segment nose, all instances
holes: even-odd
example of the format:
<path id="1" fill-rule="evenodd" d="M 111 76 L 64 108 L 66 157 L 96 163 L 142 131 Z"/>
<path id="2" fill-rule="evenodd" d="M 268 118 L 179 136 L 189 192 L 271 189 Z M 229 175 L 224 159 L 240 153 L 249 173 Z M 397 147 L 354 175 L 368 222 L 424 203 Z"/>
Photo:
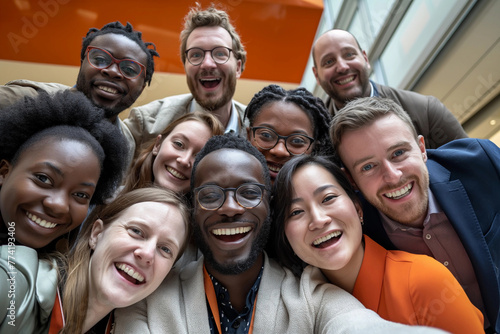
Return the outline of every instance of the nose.
<path id="1" fill-rule="evenodd" d="M 349 68 L 348 64 L 346 60 L 340 57 L 337 61 L 336 71 L 339 73 L 343 73 L 350 69 Z"/>
<path id="2" fill-rule="evenodd" d="M 291 156 L 286 147 L 284 139 L 280 138 L 278 141 L 278 142 L 273 148 L 268 151 L 275 156 L 282 157 L 287 157 Z"/>
<path id="3" fill-rule="evenodd" d="M 63 191 L 56 191 L 47 196 L 44 198 L 43 203 L 44 207 L 48 214 L 54 217 L 60 217 L 69 213 L 69 196 Z"/>
<path id="4" fill-rule="evenodd" d="M 187 168 L 191 167 L 192 163 L 192 162 L 194 159 L 193 155 L 189 152 L 185 152 L 180 154 L 179 155 L 177 158 L 177 162 L 181 165 Z"/>
<path id="5" fill-rule="evenodd" d="M 117 79 L 123 78 L 123 76 L 121 72 L 117 63 L 112 63 L 109 67 L 102 69 L 101 68 L 101 72 L 108 76 L 112 78 L 119 78 Z"/>
<path id="6" fill-rule="evenodd" d="M 331 218 L 327 215 L 323 209 L 318 207 L 315 207 L 311 209 L 311 220 L 309 224 L 309 229 L 312 230 L 320 229 L 327 225 L 331 222 Z"/>
<path id="7" fill-rule="evenodd" d="M 383 164 L 383 178 L 385 182 L 392 183 L 397 183 L 400 179 L 402 175 L 402 171 L 396 166 L 392 163 L 388 161 L 384 161 Z"/>
<path id="8" fill-rule="evenodd" d="M 213 59 L 211 53 L 211 51 L 205 51 L 205 55 L 203 60 L 201 64 L 199 66 L 203 68 L 212 68 L 217 67 L 217 65 Z"/>
<path id="9" fill-rule="evenodd" d="M 217 210 L 219 214 L 231 217 L 239 214 L 243 214 L 244 213 L 246 209 L 239 205 L 237 201 L 236 200 L 234 191 L 227 191 L 225 195 L 225 200 L 221 207 Z"/>
<path id="10" fill-rule="evenodd" d="M 134 255 L 144 263 L 148 265 L 152 265 L 154 263 L 154 259 L 156 248 L 156 242 L 153 240 L 146 240 L 148 241 L 141 242 L 137 247 L 134 252 Z"/>

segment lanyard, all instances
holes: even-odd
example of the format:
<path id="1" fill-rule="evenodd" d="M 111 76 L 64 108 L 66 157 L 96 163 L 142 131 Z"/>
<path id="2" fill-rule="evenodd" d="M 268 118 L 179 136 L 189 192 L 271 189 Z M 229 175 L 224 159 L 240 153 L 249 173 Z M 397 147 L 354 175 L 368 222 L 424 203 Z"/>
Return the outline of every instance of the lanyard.
<path id="1" fill-rule="evenodd" d="M 58 288 L 51 316 L 50 325 L 48 334 L 58 334 L 61 329 L 65 326 L 65 320 L 64 318 L 62 304 L 60 296 L 59 290 Z M 109 334 L 113 332 L 114 322 L 114 312 L 111 312 L 108 318 L 107 326 L 106 327 L 105 334 Z"/>
<path id="2" fill-rule="evenodd" d="M 62 305 L 59 292 L 59 289 L 57 289 L 56 297 L 51 316 L 49 331 L 49 334 L 56 334 L 64 327 L 65 323 L 65 318 L 64 320 Z"/>
<path id="3" fill-rule="evenodd" d="M 214 289 L 213 284 L 207 271 L 206 270 L 205 266 L 203 266 L 204 274 L 204 284 L 206 296 L 208 300 L 212 314 L 214 317 L 219 334 L 222 334 L 218 306 L 217 300 Z M 253 323 L 255 315 L 255 311 L 257 300 L 257 296 L 256 296 L 253 307 L 251 321 L 248 334 L 252 334 L 253 328 Z"/>

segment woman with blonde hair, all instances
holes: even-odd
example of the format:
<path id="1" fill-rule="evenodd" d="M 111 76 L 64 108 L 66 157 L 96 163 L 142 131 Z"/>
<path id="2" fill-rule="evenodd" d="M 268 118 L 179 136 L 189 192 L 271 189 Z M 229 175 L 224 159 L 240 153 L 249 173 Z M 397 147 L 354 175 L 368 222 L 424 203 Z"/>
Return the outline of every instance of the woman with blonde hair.
<path id="1" fill-rule="evenodd" d="M 63 298 L 58 297 L 52 314 L 51 329 L 55 332 L 63 327 L 59 333 L 109 333 L 113 322 L 112 309 L 130 306 L 149 295 L 159 286 L 183 251 L 187 244 L 189 233 L 189 212 L 183 198 L 171 190 L 153 187 L 134 190 L 120 195 L 110 203 L 94 210 L 84 223 L 78 238 L 67 259 L 67 265 L 61 267 L 61 278 L 59 286 Z M 61 258 L 58 263 L 64 262 Z"/>
<path id="2" fill-rule="evenodd" d="M 133 189 L 155 185 L 163 188 L 167 188 L 182 194 L 188 193 L 190 186 L 190 179 L 192 166 L 195 156 L 201 149 L 211 136 L 224 134 L 224 128 L 218 119 L 209 112 L 197 111 L 182 116 L 168 125 L 162 133 L 154 140 L 147 143 L 138 155 L 125 182 L 123 192 L 127 192 Z"/>

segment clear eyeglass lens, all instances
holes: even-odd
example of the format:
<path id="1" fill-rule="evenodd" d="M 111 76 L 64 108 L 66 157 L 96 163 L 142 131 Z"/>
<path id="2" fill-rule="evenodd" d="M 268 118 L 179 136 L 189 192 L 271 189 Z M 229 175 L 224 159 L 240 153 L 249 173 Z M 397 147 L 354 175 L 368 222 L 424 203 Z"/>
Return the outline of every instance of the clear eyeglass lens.
<path id="1" fill-rule="evenodd" d="M 264 149 L 270 149 L 274 147 L 277 143 L 279 139 L 278 135 L 274 132 L 269 129 L 260 128 L 255 131 L 255 137 L 259 146 Z M 305 152 L 308 148 L 310 144 L 310 140 L 306 137 L 301 135 L 291 135 L 286 138 L 286 148 L 293 154 L 301 154 Z"/>
<path id="2" fill-rule="evenodd" d="M 101 50 L 97 49 L 91 49 L 88 55 L 90 63 L 97 68 L 103 69 L 109 67 L 113 62 L 112 57 L 107 53 Z M 120 71 L 125 77 L 130 78 L 134 78 L 138 76 L 141 72 L 141 68 L 139 64 L 131 60 L 124 60 L 119 62 L 119 67 Z"/>
<path id="3" fill-rule="evenodd" d="M 218 64 L 222 64 L 228 61 L 230 55 L 230 51 L 224 47 L 217 47 L 211 51 L 211 55 L 213 60 Z M 190 63 L 194 65 L 198 65 L 202 63 L 204 59 L 206 51 L 202 49 L 198 48 L 192 48 L 187 52 L 187 57 Z"/>
<path id="4" fill-rule="evenodd" d="M 237 202 L 242 206 L 246 208 L 251 208 L 257 206 L 260 202 L 262 198 L 262 190 L 259 186 L 252 184 L 245 184 L 238 187 L 234 193 Z M 198 200 L 203 207 L 207 209 L 216 209 L 222 206 L 226 198 L 225 193 L 226 190 L 216 186 L 208 186 L 210 187 L 205 187 L 199 190 L 198 195 Z"/>

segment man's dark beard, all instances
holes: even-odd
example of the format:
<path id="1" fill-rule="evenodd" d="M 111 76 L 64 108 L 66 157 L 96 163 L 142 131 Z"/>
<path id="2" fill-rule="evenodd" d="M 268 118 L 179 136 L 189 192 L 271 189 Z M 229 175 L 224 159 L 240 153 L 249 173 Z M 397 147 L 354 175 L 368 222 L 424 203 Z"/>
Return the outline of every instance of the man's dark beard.
<path id="1" fill-rule="evenodd" d="M 203 254 L 204 256 L 204 261 L 211 267 L 218 272 L 224 275 L 237 275 L 246 271 L 252 267 L 263 250 L 267 242 L 269 236 L 271 223 L 269 215 L 262 225 L 257 238 L 253 241 L 250 253 L 246 259 L 236 263 L 228 264 L 219 264 L 214 258 L 213 254 L 204 239 L 200 227 L 197 223 L 193 224 L 193 234 L 196 244 Z"/>

